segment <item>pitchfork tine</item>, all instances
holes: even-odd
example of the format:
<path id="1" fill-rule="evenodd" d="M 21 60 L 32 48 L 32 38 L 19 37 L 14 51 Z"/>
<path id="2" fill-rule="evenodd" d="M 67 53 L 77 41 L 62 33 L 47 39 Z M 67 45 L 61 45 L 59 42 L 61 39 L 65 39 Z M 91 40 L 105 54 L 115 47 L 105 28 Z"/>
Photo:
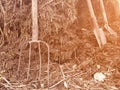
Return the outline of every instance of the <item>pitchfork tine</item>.
<path id="1" fill-rule="evenodd" d="M 29 59 L 27 71 L 27 80 L 28 80 L 30 75 L 30 71 L 31 59 L 31 42 L 29 42 L 30 46 L 29 44 Z"/>
<path id="2" fill-rule="evenodd" d="M 42 61 L 41 54 L 40 43 L 38 42 L 39 55 L 39 64 L 40 62 L 39 69 L 39 78 L 38 78 L 40 81 L 41 77 L 41 65 Z"/>

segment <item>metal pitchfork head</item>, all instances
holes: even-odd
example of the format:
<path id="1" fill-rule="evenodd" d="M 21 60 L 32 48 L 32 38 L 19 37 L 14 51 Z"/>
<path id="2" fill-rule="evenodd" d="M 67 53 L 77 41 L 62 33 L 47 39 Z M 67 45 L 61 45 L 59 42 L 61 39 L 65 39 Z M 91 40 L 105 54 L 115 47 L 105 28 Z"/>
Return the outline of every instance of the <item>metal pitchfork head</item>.
<path id="1" fill-rule="evenodd" d="M 49 54 L 50 50 L 49 46 L 46 42 L 39 40 L 38 39 L 38 15 L 37 4 L 37 0 L 32 0 L 32 40 L 30 41 L 28 41 L 29 47 L 29 57 L 28 61 L 27 76 L 27 80 L 28 80 L 30 76 L 31 65 L 31 61 L 32 51 L 31 53 L 32 49 L 32 45 L 33 43 L 37 43 L 38 44 L 38 48 L 39 52 L 38 51 L 39 55 L 39 74 L 38 78 L 40 81 L 41 77 L 41 70 L 42 66 L 41 68 L 42 64 L 41 51 L 40 43 L 41 45 L 41 43 L 47 47 L 48 51 L 47 55 L 48 54 L 47 60 L 48 59 L 47 67 L 48 81 L 48 89 L 49 87 L 49 75 L 50 77 L 49 73 L 50 63 L 49 65 L 50 61 L 50 52 Z M 18 65 L 18 70 L 17 70 L 19 74 L 21 62 L 21 57 L 22 49 L 21 47 L 20 54 Z"/>
<path id="2" fill-rule="evenodd" d="M 29 45 L 29 54 L 28 59 L 27 72 L 26 70 L 27 74 L 27 80 L 29 80 L 31 67 L 31 63 L 32 49 L 32 45 L 33 43 L 37 43 L 38 47 L 39 59 L 39 68 L 38 75 L 38 79 L 41 83 L 41 75 L 42 69 L 41 71 L 42 67 L 42 60 L 41 49 L 40 44 L 44 44 L 47 48 L 48 49 L 47 56 L 47 61 L 48 59 L 47 64 L 47 68 L 48 82 L 48 88 L 49 86 L 50 72 L 49 74 L 50 67 L 50 52 L 49 54 L 50 50 L 49 46 L 46 42 L 39 40 L 36 41 L 32 40 L 30 41 L 29 41 L 24 44 L 23 45 L 23 46 L 28 43 Z M 20 67 L 21 65 L 22 55 L 22 49 L 23 51 L 22 47 L 20 50 L 20 54 L 18 63 L 18 67 L 17 72 L 19 76 Z"/>

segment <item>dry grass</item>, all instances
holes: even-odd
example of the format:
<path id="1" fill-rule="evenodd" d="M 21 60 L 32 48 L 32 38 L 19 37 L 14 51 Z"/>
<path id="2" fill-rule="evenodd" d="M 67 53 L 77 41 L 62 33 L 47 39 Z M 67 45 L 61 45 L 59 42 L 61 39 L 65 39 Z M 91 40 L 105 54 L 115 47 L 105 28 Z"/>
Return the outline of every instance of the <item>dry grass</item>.
<path id="1" fill-rule="evenodd" d="M 110 22 L 110 26 L 119 34 L 117 40 L 111 35 L 107 32 L 105 32 L 106 37 L 107 35 L 108 43 L 101 49 L 99 49 L 94 35 L 92 30 L 92 26 L 90 20 L 84 0 L 80 0 L 83 4 L 82 5 L 76 0 L 39 0 L 39 6 L 38 10 L 39 16 L 39 40 L 45 40 L 50 47 L 51 62 L 50 63 L 50 86 L 51 90 L 109 90 L 120 90 L 120 81 L 119 83 L 120 75 L 120 70 L 119 66 L 120 62 L 120 55 L 119 57 L 120 50 L 120 46 L 119 39 L 120 41 L 119 33 L 120 35 L 120 30 L 119 26 L 120 24 L 119 20 L 113 21 L 115 22 Z M 39 66 L 38 58 L 39 58 L 37 53 L 38 49 L 36 43 L 33 48 L 31 60 L 31 76 L 29 80 L 26 80 L 26 74 L 28 59 L 28 48 L 29 48 L 27 44 L 23 47 L 23 44 L 31 40 L 32 31 L 31 6 L 31 2 L 28 0 L 0 0 L 2 4 L 0 2 L 0 7 L 3 7 L 2 10 L 0 9 L 0 63 L 0 90 L 46 90 L 47 84 L 47 62 L 46 64 L 47 58 L 47 50 L 45 46 L 41 45 L 42 56 L 43 64 L 42 66 L 41 83 L 36 78 L 38 74 Z M 93 76 L 96 72 L 100 72 L 104 73 L 107 77 L 104 82 L 99 82 L 94 80 Z M 21 67 L 19 77 L 17 76 L 17 72 L 18 60 L 20 55 L 22 55 L 21 62 Z M 22 53 L 20 54 L 20 50 L 22 47 L 23 49 Z M 19 1 L 23 1 L 21 5 Z M 83 10 L 85 12 L 80 14 Z M 100 68 L 97 67 L 100 66 Z"/>

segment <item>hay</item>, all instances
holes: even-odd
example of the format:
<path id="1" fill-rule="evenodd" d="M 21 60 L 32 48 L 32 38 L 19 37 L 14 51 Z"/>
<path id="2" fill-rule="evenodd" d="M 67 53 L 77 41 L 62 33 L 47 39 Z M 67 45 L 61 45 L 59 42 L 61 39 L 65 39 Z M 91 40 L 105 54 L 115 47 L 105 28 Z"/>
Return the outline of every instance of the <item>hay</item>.
<path id="1" fill-rule="evenodd" d="M 47 42 L 50 46 L 51 64 L 52 64 L 50 68 L 51 72 L 51 87 L 56 85 L 61 86 L 60 82 L 61 83 L 65 81 L 74 89 L 95 89 L 99 88 L 104 90 L 109 89 L 120 87 L 119 78 L 120 71 L 119 64 L 120 42 L 119 44 L 120 37 L 118 37 L 117 45 L 113 37 L 109 38 L 111 36 L 107 33 L 106 35 L 109 40 L 107 45 L 100 50 L 98 47 L 95 37 L 93 34 L 91 19 L 89 15 L 85 0 L 39 0 L 38 4 L 39 22 L 39 39 Z M 1 0 L 1 4 L 0 4 L 3 9 L 0 9 L 0 29 L 1 27 L 0 34 L 0 71 L 5 70 L 5 77 L 12 82 L 17 82 L 16 75 L 18 60 L 20 49 L 24 43 L 31 39 L 32 24 L 31 17 L 31 0 Z M 25 85 L 21 86 L 15 84 L 17 83 L 12 83 L 15 88 L 19 87 L 26 88 L 35 88 L 35 89 L 40 87 L 39 83 L 30 81 L 26 83 L 25 79 L 26 71 L 26 63 L 28 63 L 28 47 L 27 45 L 22 49 L 24 49 L 22 54 L 24 61 L 22 61 L 21 72 L 20 78 L 22 83 L 23 84 L 25 81 Z M 108 67 L 112 67 L 109 69 L 115 69 L 115 71 L 111 72 L 112 74 L 106 81 L 105 83 L 97 83 L 92 80 L 92 76 L 95 72 L 100 70 L 106 72 L 107 72 Z M 119 14 L 116 9 L 109 10 L 109 4 L 107 7 L 107 2 L 116 2 L 113 0 L 106 0 L 105 3 L 108 12 L 112 13 L 114 12 L 115 16 L 110 17 L 109 13 L 108 14 L 110 23 L 118 18 Z M 32 61 L 33 64 L 31 64 L 33 69 L 36 69 L 38 64 L 34 59 L 38 59 L 36 52 L 38 51 L 35 45 L 34 46 Z M 63 63 L 63 69 L 66 76 L 65 80 L 60 78 L 62 78 L 58 65 Z M 120 34 L 119 28 L 120 22 L 115 21 L 111 26 L 116 31 Z M 42 81 L 46 83 L 45 78 L 46 80 L 46 63 L 43 64 L 43 69 L 44 73 L 42 73 Z M 45 62 L 46 58 L 47 52 L 46 48 L 41 44 L 42 50 L 42 57 Z M 101 27 L 103 24 L 101 16 L 99 13 L 99 8 L 95 9 Z M 4 90 L 5 88 L 10 89 L 4 83 L 0 89 Z M 96 65 L 100 65 L 101 69 L 97 70 Z M 76 64 L 75 70 L 72 68 L 74 63 Z M 32 71 L 33 79 L 36 71 Z M 97 3 L 93 1 L 94 7 L 97 7 L 95 3 Z M 59 64 L 54 64 L 54 62 L 58 62 Z M 56 86 L 55 88 L 62 88 Z M 73 76 L 77 74 L 79 76 Z M 69 62 L 67 64 L 64 62 Z M 116 75 L 114 78 L 114 73 Z"/>

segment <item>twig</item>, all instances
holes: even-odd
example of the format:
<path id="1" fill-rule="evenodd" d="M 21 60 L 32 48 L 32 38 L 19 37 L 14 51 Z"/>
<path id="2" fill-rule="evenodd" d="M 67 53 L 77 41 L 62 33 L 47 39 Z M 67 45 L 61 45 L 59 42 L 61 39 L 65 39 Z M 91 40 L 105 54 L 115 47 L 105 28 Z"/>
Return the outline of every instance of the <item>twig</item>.
<path id="1" fill-rule="evenodd" d="M 6 88 L 10 88 L 14 89 L 15 88 L 19 88 L 26 87 L 26 85 L 21 85 L 17 86 L 5 84 L 4 83 L 0 83 L 2 85 L 6 87 Z"/>
<path id="2" fill-rule="evenodd" d="M 62 78 L 65 79 L 65 75 L 62 68 L 64 66 L 59 65 L 62 75 Z M 66 81 L 64 81 L 64 85 L 67 89 L 68 87 L 68 85 Z"/>
<path id="3" fill-rule="evenodd" d="M 4 16 L 5 14 L 6 13 L 1 1 L 1 0 L 0 1 L 0 7 L 3 14 Z"/>
<path id="4" fill-rule="evenodd" d="M 65 77 L 62 67 L 64 66 L 59 65 L 63 78 L 65 79 Z"/>
<path id="5" fill-rule="evenodd" d="M 45 3 L 45 4 L 40 7 L 40 9 L 44 8 L 44 7 L 54 1 L 55 0 L 49 0 L 49 1 Z"/>
<path id="6" fill-rule="evenodd" d="M 48 88 L 52 89 L 53 88 L 65 80 L 67 79 L 63 79 L 61 80 L 50 87 Z"/>
<path id="7" fill-rule="evenodd" d="M 0 27 L 0 32 L 2 36 L 1 37 L 1 42 L 0 47 L 2 47 L 4 43 L 4 35 L 2 29 Z"/>
<path id="8" fill-rule="evenodd" d="M 77 73 L 71 76 L 69 76 L 64 79 L 64 78 L 50 87 L 50 89 L 54 88 L 56 86 L 67 79 L 74 77 L 80 74 L 80 73 L 81 72 Z"/>
<path id="9" fill-rule="evenodd" d="M 1 77 L 7 84 L 11 86 L 11 84 L 5 77 Z"/>
<path id="10" fill-rule="evenodd" d="M 77 85 L 69 84 L 72 86 L 78 89 L 83 89 L 83 88 Z"/>
<path id="11" fill-rule="evenodd" d="M 0 83 L 2 85 L 6 88 L 10 88 L 13 89 L 13 87 L 9 85 L 2 83 Z"/>

